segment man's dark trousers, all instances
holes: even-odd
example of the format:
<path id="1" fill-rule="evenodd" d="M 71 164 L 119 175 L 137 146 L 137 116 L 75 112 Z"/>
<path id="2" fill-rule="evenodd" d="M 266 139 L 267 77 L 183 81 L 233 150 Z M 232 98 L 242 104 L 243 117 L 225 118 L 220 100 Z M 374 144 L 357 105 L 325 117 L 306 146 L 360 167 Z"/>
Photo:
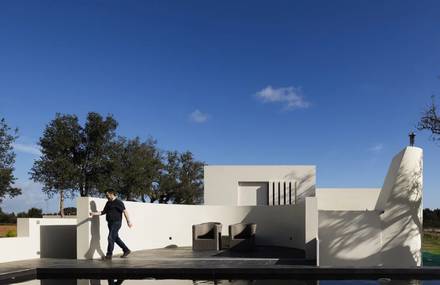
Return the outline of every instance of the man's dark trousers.
<path id="1" fill-rule="evenodd" d="M 114 243 L 115 243 L 120 247 L 122 248 L 123 252 L 128 252 L 129 250 L 128 248 L 123 242 L 120 238 L 118 234 L 119 230 L 121 227 L 122 221 L 109 221 L 108 224 L 109 233 L 108 237 L 108 241 L 107 256 L 111 256 L 113 252 L 114 248 Z"/>

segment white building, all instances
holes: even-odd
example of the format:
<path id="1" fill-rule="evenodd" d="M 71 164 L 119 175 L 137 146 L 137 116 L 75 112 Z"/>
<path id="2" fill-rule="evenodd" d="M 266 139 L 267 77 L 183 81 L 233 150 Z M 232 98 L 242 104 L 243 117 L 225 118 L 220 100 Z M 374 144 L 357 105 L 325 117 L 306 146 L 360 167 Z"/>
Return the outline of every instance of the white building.
<path id="1" fill-rule="evenodd" d="M 316 166 L 205 166 L 204 205 L 183 205 L 124 202 L 135 227 L 130 229 L 123 223 L 120 233 L 132 250 L 140 250 L 162 248 L 172 245 L 192 246 L 192 225 L 205 222 L 222 222 L 224 235 L 228 235 L 226 226 L 240 222 L 257 222 L 256 245 L 289 247 L 304 250 L 306 259 L 315 260 L 319 266 L 376 266 L 401 267 L 421 265 L 423 153 L 421 148 L 407 146 L 393 158 L 382 188 L 376 189 L 321 189 L 316 187 Z M 106 250 L 108 231 L 104 216 L 89 218 L 89 212 L 103 209 L 106 199 L 81 197 L 77 201 L 77 219 L 36 219 L 20 221 L 18 229 L 18 238 L 0 239 L 0 251 L 9 254 L 1 255 L 0 262 L 55 255 L 54 252 L 42 246 L 54 242 L 45 238 L 58 232 L 67 243 L 75 245 L 76 259 L 87 259 L 100 258 Z M 21 249 L 19 255 L 13 253 L 17 247 Z M 73 254 L 65 247 L 67 256 Z"/>
<path id="2" fill-rule="evenodd" d="M 423 181 L 422 176 L 423 154 L 422 149 L 415 147 L 406 147 L 393 158 L 382 188 L 374 189 L 369 188 L 347 189 L 316 188 L 316 168 L 312 166 L 205 166 L 205 189 L 204 196 L 206 205 L 221 205 L 267 207 L 300 207 L 304 205 L 299 215 L 287 217 L 274 216 L 269 218 L 277 222 L 280 218 L 288 219 L 290 223 L 304 226 L 303 232 L 304 236 L 302 245 L 298 246 L 299 241 L 295 242 L 296 247 L 304 249 L 308 258 L 316 258 L 319 265 L 340 266 L 421 266 L 422 210 Z M 287 230 L 282 232 L 285 237 L 278 237 L 278 243 L 296 234 Z"/>

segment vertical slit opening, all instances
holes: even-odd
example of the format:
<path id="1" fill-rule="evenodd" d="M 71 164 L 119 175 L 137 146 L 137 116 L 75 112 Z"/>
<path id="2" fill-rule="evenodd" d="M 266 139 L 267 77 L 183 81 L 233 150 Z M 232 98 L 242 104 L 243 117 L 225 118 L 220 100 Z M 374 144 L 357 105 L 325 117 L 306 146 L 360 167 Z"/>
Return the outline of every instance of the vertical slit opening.
<path id="1" fill-rule="evenodd" d="M 275 182 L 273 182 L 272 185 L 272 205 L 275 205 Z"/>
<path id="2" fill-rule="evenodd" d="M 292 193 L 291 189 L 292 191 L 291 186 L 291 182 L 289 182 L 289 204 L 292 204 L 292 196 L 291 193 L 292 195 L 291 191 Z"/>
<path id="3" fill-rule="evenodd" d="M 283 190 L 284 194 L 283 195 L 283 201 L 285 206 L 286 204 L 286 182 L 283 182 L 284 190 L 283 188 L 284 192 Z"/>
<path id="4" fill-rule="evenodd" d="M 281 194 L 280 196 L 281 192 L 281 185 L 279 181 L 278 184 L 278 205 L 282 204 L 281 203 Z"/>

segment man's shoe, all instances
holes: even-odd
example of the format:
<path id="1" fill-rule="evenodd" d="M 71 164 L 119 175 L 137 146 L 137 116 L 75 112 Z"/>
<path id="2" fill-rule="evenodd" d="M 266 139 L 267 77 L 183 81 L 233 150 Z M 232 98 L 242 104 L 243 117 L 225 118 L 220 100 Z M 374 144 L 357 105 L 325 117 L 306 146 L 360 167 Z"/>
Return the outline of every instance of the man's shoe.
<path id="1" fill-rule="evenodd" d="M 112 256 L 111 255 L 107 255 L 103 257 L 103 260 L 112 260 Z"/>
<path id="2" fill-rule="evenodd" d="M 129 250 L 125 252 L 121 255 L 121 258 L 125 258 L 132 252 Z"/>

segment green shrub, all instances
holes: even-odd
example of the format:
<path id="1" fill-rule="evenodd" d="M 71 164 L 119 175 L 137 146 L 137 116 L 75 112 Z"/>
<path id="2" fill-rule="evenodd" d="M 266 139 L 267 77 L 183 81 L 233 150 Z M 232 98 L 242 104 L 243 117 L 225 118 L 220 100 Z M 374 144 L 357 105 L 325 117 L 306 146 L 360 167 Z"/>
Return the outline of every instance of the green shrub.
<path id="1" fill-rule="evenodd" d="M 15 230 L 10 230 L 6 233 L 6 237 L 16 237 L 17 235 L 17 234 Z"/>

